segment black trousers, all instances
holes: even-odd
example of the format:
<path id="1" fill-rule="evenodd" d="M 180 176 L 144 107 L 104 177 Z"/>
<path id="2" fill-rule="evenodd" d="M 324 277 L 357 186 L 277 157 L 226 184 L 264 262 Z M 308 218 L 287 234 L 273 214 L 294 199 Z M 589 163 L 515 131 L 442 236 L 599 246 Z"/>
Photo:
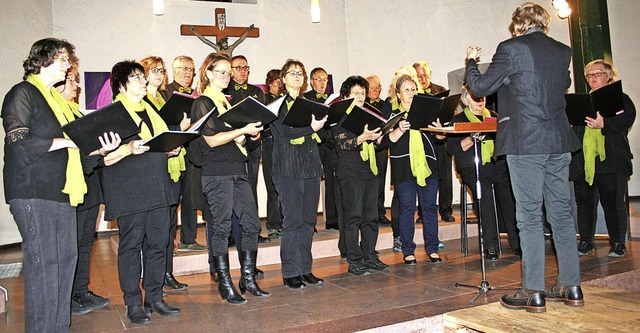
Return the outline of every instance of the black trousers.
<path id="1" fill-rule="evenodd" d="M 369 259 L 376 259 L 375 247 L 377 243 L 378 233 L 377 194 L 376 190 L 378 183 L 377 175 L 367 179 L 338 178 L 342 195 L 344 228 L 339 231 L 344 235 L 346 250 L 346 255 L 348 263 L 357 263 Z"/>
<path id="2" fill-rule="evenodd" d="M 177 225 L 178 215 L 177 217 L 178 204 L 170 206 L 170 221 L 169 240 L 167 245 L 166 254 L 166 273 L 173 273 L 173 265 L 174 243 L 177 233 Z M 185 179 L 185 173 L 183 172 L 179 178 L 178 182 L 171 181 L 171 185 L 174 192 L 174 196 L 176 203 L 180 198 L 180 193 L 184 183 L 186 183 Z"/>
<path id="3" fill-rule="evenodd" d="M 97 204 L 96 206 L 78 211 L 76 212 L 77 224 L 77 232 L 78 262 L 77 262 L 73 288 L 73 294 L 78 293 L 84 293 L 89 291 L 88 286 L 90 280 L 89 276 L 90 258 L 92 248 L 95 238 L 97 218 L 101 207 Z"/>
<path id="4" fill-rule="evenodd" d="M 378 170 L 378 176 L 377 174 L 378 184 L 378 190 L 377 205 L 378 219 L 381 220 L 386 217 L 385 196 L 385 190 L 386 176 L 388 164 L 388 160 L 389 156 L 388 154 L 389 150 L 387 149 L 376 152 L 376 162 Z"/>
<path id="5" fill-rule="evenodd" d="M 123 216 L 117 219 L 119 231 L 118 266 L 118 274 L 125 305 L 132 306 L 142 305 L 142 295 L 139 285 L 141 274 L 141 251 L 144 265 L 144 277 L 142 285 L 145 291 L 145 302 L 151 303 L 163 300 L 162 289 L 166 265 L 166 249 L 169 238 L 170 220 L 169 206 L 165 206 L 147 211 Z"/>
<path id="6" fill-rule="evenodd" d="M 444 144 L 436 144 L 434 148 L 438 164 L 439 179 L 438 196 L 438 209 L 441 217 L 453 214 L 452 205 L 453 194 L 452 183 L 452 159 L 447 152 L 446 143 Z"/>
<path id="7" fill-rule="evenodd" d="M 257 208 L 249 179 L 246 175 L 234 175 L 230 176 L 202 176 L 202 185 L 211 214 L 211 221 L 207 221 L 210 225 L 211 232 L 209 240 L 211 247 L 212 256 L 220 256 L 228 253 L 228 239 L 231 233 L 232 215 L 235 214 L 239 219 L 240 226 L 242 227 L 242 237 L 241 248 L 245 251 L 254 251 L 257 249 L 258 237 L 260 230 L 260 222 L 258 217 Z"/>
<path id="8" fill-rule="evenodd" d="M 197 230 L 197 213 L 194 207 L 192 195 L 194 195 L 193 189 L 191 189 L 191 182 L 188 178 L 193 176 L 193 173 L 196 168 L 187 158 L 185 163 L 186 167 L 186 171 L 181 176 L 181 182 L 180 193 L 181 197 L 180 206 L 181 223 L 180 238 L 180 242 L 184 244 L 192 244 L 196 242 Z M 175 239 L 175 236 L 171 239 Z"/>
<path id="9" fill-rule="evenodd" d="M 279 196 L 277 192 L 272 178 L 273 162 L 273 137 L 263 138 L 262 143 L 262 168 L 267 195 L 267 216 L 266 229 L 282 229 L 282 215 Z"/>
<path id="10" fill-rule="evenodd" d="M 283 214 L 283 226 L 280 253 L 282 265 L 282 277 L 289 278 L 311 273 L 312 263 L 312 256 L 311 249 L 320 191 L 320 178 L 305 179 L 289 177 L 274 173 L 273 178 L 281 199 Z"/>
<path id="11" fill-rule="evenodd" d="M 319 146 L 319 151 L 322 164 L 323 165 L 325 185 L 324 210 L 326 218 L 326 225 L 339 225 L 339 207 L 341 207 L 340 199 L 339 186 L 335 173 L 335 166 L 337 157 L 334 149 L 329 148 L 326 143 L 321 143 Z"/>
<path id="12" fill-rule="evenodd" d="M 595 173 L 592 187 L 588 185 L 583 176 L 574 180 L 574 189 L 576 198 L 578 217 L 578 227 L 581 238 L 581 241 L 593 242 L 597 220 L 597 208 L 598 196 L 603 209 L 611 244 L 618 243 L 624 244 L 627 238 L 628 217 L 625 196 L 627 188 L 628 175 L 620 172 L 613 172 L 609 173 Z"/>

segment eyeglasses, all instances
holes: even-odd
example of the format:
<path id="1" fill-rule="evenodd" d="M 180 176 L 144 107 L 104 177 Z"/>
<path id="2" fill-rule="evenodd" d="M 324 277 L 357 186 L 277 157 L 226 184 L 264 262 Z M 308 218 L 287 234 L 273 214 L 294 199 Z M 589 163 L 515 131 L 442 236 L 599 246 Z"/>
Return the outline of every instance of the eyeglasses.
<path id="1" fill-rule="evenodd" d="M 416 93 L 417 91 L 417 89 L 415 88 L 406 88 L 401 90 L 401 93 Z"/>
<path id="2" fill-rule="evenodd" d="M 366 96 L 366 93 L 363 91 L 358 91 L 356 92 L 351 92 L 350 95 L 353 96 Z"/>
<path id="3" fill-rule="evenodd" d="M 137 74 L 130 75 L 127 77 L 133 80 L 141 82 L 145 81 L 146 83 L 147 79 L 145 75 L 144 77 L 144 74 L 141 73 Z"/>
<path id="4" fill-rule="evenodd" d="M 305 74 L 301 71 L 289 71 L 285 73 L 285 74 L 292 77 L 303 77 L 304 75 Z"/>
<path id="5" fill-rule="evenodd" d="M 606 72 L 596 72 L 592 73 L 589 73 L 584 76 L 588 79 L 590 79 L 594 77 L 600 77 L 607 74 Z"/>
<path id="6" fill-rule="evenodd" d="M 326 78 L 312 78 L 312 80 L 320 82 L 326 82 L 329 80 Z"/>
<path id="7" fill-rule="evenodd" d="M 195 68 L 186 66 L 181 66 L 183 67 L 174 67 L 175 70 L 181 70 L 186 72 L 190 72 L 194 71 Z"/>
<path id="8" fill-rule="evenodd" d="M 156 67 L 158 68 L 152 68 L 148 71 L 151 73 L 156 74 L 163 74 L 165 73 L 165 69 L 160 67 Z"/>
<path id="9" fill-rule="evenodd" d="M 64 55 L 60 53 L 56 55 L 55 54 L 54 59 L 59 61 L 64 64 L 65 63 L 70 63 L 70 61 L 69 57 Z"/>
<path id="10" fill-rule="evenodd" d="M 219 73 L 219 74 L 224 76 L 227 75 L 231 76 L 231 72 L 226 71 L 222 70 L 218 70 L 214 69 L 211 71 L 215 72 Z"/>
<path id="11" fill-rule="evenodd" d="M 246 71 L 248 72 L 250 70 L 250 66 L 232 66 L 233 69 L 237 69 L 236 70 L 241 72 Z"/>

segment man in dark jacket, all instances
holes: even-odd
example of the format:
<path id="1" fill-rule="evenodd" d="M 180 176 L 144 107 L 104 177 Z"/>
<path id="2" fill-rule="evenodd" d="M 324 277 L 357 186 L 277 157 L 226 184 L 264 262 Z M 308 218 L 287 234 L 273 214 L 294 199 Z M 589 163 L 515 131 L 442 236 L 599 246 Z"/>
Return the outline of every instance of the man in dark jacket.
<path id="1" fill-rule="evenodd" d="M 484 75 L 478 70 L 477 59 L 481 50 L 477 47 L 468 47 L 467 52 L 466 77 L 470 88 L 475 96 L 486 96 L 498 91 L 499 116 L 495 150 L 495 156 L 506 155 L 516 203 L 516 217 L 521 239 L 522 257 L 522 288 L 514 296 L 504 295 L 500 301 L 503 306 L 513 309 L 525 309 L 529 312 L 546 312 L 545 300 L 564 301 L 566 305 L 583 306 L 584 302 L 581 290 L 575 226 L 570 204 L 569 170 L 570 154 L 580 148 L 579 142 L 571 129 L 565 113 L 564 93 L 571 83 L 569 72 L 571 48 L 547 36 L 550 14 L 540 5 L 528 2 L 519 6 L 513 13 L 510 28 L 513 38 L 500 43 L 490 65 Z M 543 197 L 548 220 L 551 224 L 558 261 L 559 272 L 556 285 L 549 292 L 545 292 L 545 243 L 543 229 L 542 209 Z"/>

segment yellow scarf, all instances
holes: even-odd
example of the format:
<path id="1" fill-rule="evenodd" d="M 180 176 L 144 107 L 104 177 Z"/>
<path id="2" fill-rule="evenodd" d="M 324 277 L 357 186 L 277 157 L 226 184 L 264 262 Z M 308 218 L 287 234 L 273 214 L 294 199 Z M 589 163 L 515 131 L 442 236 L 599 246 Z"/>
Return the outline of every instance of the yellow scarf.
<path id="1" fill-rule="evenodd" d="M 166 102 L 162 96 L 163 95 L 158 92 L 155 94 L 157 94 L 157 98 L 152 95 L 148 91 L 147 96 L 148 99 L 158 111 L 159 111 Z"/>
<path id="2" fill-rule="evenodd" d="M 585 132 L 583 138 L 583 146 L 585 178 L 589 185 L 592 185 L 595 173 L 595 160 L 598 155 L 600 157 L 600 161 L 604 161 L 606 159 L 605 142 L 605 138 L 600 129 L 595 129 L 585 126 Z"/>
<path id="3" fill-rule="evenodd" d="M 136 113 L 136 111 L 146 110 L 153 128 L 156 133 L 160 133 L 168 131 L 168 127 L 162 119 L 150 105 L 143 100 L 138 103 L 133 102 L 121 94 L 118 94 L 114 99 L 114 101 L 120 101 L 123 105 L 131 117 L 136 123 L 140 123 L 141 130 L 139 134 L 140 138 L 144 140 L 149 140 L 153 136 L 149 128 Z M 184 158 L 176 158 L 184 155 L 180 155 L 168 159 L 168 172 L 171 178 L 175 182 L 179 181 L 180 172 L 186 170 L 184 162 Z"/>
<path id="4" fill-rule="evenodd" d="M 371 170 L 374 175 L 378 175 L 378 170 L 376 161 L 375 148 L 373 143 L 369 142 L 362 142 L 362 149 L 360 155 L 363 161 L 369 161 L 369 165 Z M 353 105 L 346 110 L 346 114 L 350 114 L 353 109 Z"/>
<path id="5" fill-rule="evenodd" d="M 176 182 L 179 180 L 179 175 L 177 179 L 174 179 L 175 175 L 182 171 L 186 171 L 186 167 L 184 157 L 186 154 L 186 150 L 182 147 L 178 155 L 169 158 L 168 161 L 169 172 L 171 175 L 173 181 Z M 148 99 L 153 105 L 159 111 L 166 103 L 161 93 L 157 91 L 157 98 L 153 96 L 148 92 L 147 95 Z"/>
<path id="6" fill-rule="evenodd" d="M 419 130 L 409 129 L 409 150 L 410 164 L 412 173 L 416 178 L 418 185 L 423 187 L 426 186 L 426 180 L 432 173 L 428 165 L 424 148 L 424 144 L 422 140 L 422 134 Z M 407 111 L 399 104 L 399 111 Z M 406 113 L 404 117 L 406 117 L 408 113 Z"/>
<path id="7" fill-rule="evenodd" d="M 87 187 L 84 178 L 80 155 L 80 151 L 76 148 L 67 148 L 68 156 L 66 171 L 66 178 L 65 185 L 62 192 L 69 195 L 70 205 L 74 207 L 84 202 L 84 196 L 87 192 Z M 32 74 L 27 77 L 27 81 L 34 85 L 41 93 L 53 111 L 57 120 L 61 126 L 75 119 L 73 111 L 67 102 L 59 92 L 53 86 L 48 90 L 42 80 L 36 74 Z M 65 138 L 70 139 L 67 135 L 63 133 Z"/>
<path id="8" fill-rule="evenodd" d="M 290 144 L 295 145 L 300 145 L 304 143 L 305 142 L 305 138 L 304 136 L 302 137 L 296 138 L 290 140 Z M 314 132 L 311 136 L 311 138 L 315 140 L 318 144 L 322 141 L 321 140 L 317 133 Z M 287 111 L 289 111 L 294 102 L 294 100 L 288 101 L 285 100 L 287 107 Z"/>
<path id="9" fill-rule="evenodd" d="M 494 140 L 482 140 L 481 143 L 481 160 L 483 165 L 491 161 L 491 157 L 493 156 L 495 147 Z M 481 122 L 481 120 L 471 111 L 469 107 L 467 107 L 463 110 L 465 115 L 470 122 Z M 489 110 L 485 108 L 483 111 L 483 118 L 491 117 L 491 114 Z"/>
<path id="10" fill-rule="evenodd" d="M 217 89 L 213 89 L 211 86 L 207 86 L 204 91 L 202 95 L 207 97 L 211 99 L 214 103 L 220 116 L 225 113 L 232 107 L 226 98 L 226 97 L 222 91 Z M 239 150 L 241 151 L 244 156 L 248 156 L 248 153 L 245 147 L 238 143 L 234 141 Z M 230 125 L 225 123 L 225 126 L 231 128 Z"/>

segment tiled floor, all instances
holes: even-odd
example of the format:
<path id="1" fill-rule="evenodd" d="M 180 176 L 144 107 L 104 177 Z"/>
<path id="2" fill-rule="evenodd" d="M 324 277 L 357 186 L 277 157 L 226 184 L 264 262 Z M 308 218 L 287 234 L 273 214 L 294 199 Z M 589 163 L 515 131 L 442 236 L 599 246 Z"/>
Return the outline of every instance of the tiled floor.
<path id="1" fill-rule="evenodd" d="M 152 323 L 145 326 L 131 325 L 125 315 L 121 291 L 118 285 L 116 259 L 109 237 L 100 237 L 93 250 L 90 288 L 98 294 L 111 298 L 112 304 L 89 314 L 72 318 L 72 332 L 121 332 L 127 330 L 138 332 L 255 332 L 289 331 L 294 332 L 347 332 L 368 329 L 440 314 L 454 310 L 497 301 L 505 291 L 493 290 L 478 298 L 475 304 L 468 303 L 477 289 L 457 288 L 455 282 L 477 284 L 481 281 L 480 263 L 476 237 L 471 240 L 471 255 L 466 257 L 461 254 L 459 240 L 445 241 L 442 264 L 427 263 L 426 253 L 415 252 L 419 263 L 415 266 L 406 266 L 402 260 L 402 255 L 387 249 L 381 251 L 381 260 L 392 265 L 389 272 L 374 272 L 367 276 L 357 277 L 347 273 L 347 264 L 336 257 L 314 260 L 314 273 L 327 281 L 322 287 L 311 286 L 298 292 L 283 287 L 279 265 L 262 266 L 266 278 L 259 281 L 260 286 L 273 294 L 269 298 L 259 299 L 247 295 L 248 304 L 233 306 L 222 301 L 207 273 L 180 277 L 179 281 L 190 284 L 188 290 L 168 293 L 166 301 L 181 308 L 182 312 L 179 317 L 162 317 L 152 313 Z M 640 265 L 640 242 L 632 241 L 627 244 L 628 251 L 626 257 L 615 259 L 607 257 L 609 247 L 606 240 L 597 241 L 597 253 L 580 258 L 583 281 L 639 269 Z M 0 314 L 0 332 L 23 332 L 23 284 L 22 277 L 1 279 L 0 284 L 9 291 L 8 313 Z M 504 251 L 499 262 L 487 262 L 487 280 L 493 287 L 502 286 L 515 287 L 519 285 L 521 264 L 508 248 L 507 241 L 503 240 Z M 549 242 L 547 242 L 547 285 L 553 285 L 557 272 L 557 265 Z M 0 263 L 21 262 L 20 249 L 0 249 Z M 237 283 L 238 270 L 233 270 L 232 275 Z"/>

